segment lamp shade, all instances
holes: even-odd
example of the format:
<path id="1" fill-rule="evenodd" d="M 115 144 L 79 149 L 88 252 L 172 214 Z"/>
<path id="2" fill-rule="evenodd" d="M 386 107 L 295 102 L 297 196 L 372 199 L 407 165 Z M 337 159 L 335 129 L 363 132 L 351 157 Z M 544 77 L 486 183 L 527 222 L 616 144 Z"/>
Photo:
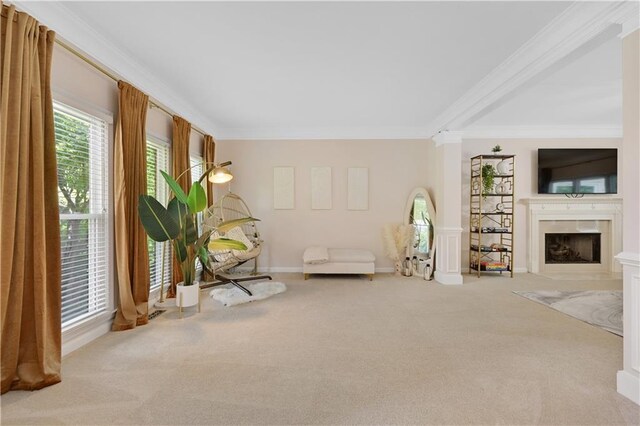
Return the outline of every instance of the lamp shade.
<path id="1" fill-rule="evenodd" d="M 229 182 L 233 179 L 233 176 L 229 170 L 225 167 L 216 167 L 209 175 L 208 179 L 212 182 L 218 184 Z"/>

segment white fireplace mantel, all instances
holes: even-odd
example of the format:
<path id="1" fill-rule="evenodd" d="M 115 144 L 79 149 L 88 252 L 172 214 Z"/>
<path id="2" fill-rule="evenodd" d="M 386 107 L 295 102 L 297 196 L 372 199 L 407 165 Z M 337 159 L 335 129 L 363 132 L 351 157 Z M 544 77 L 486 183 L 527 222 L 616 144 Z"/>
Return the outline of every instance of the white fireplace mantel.
<path id="1" fill-rule="evenodd" d="M 569 198 L 565 196 L 528 198 L 522 200 L 528 207 L 528 220 L 527 235 L 529 248 L 528 269 L 530 273 L 538 273 L 540 264 L 540 239 L 540 221 L 598 220 L 611 222 L 609 247 L 612 253 L 607 254 L 613 257 L 622 251 L 622 198 L 586 195 L 581 198 Z M 620 272 L 620 266 L 611 259 L 611 272 Z"/>

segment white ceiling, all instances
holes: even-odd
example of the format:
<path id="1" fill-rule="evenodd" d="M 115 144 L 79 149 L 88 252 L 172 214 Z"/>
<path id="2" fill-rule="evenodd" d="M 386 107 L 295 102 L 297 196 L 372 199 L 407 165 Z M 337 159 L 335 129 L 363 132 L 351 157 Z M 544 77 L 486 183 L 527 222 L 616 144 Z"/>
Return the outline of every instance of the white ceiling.
<path id="1" fill-rule="evenodd" d="M 622 124 L 622 40 L 616 37 L 605 42 L 533 86 L 522 91 L 515 97 L 473 123 L 468 130 L 478 129 L 491 126 L 533 127 L 550 126 L 558 127 L 621 128 Z"/>
<path id="2" fill-rule="evenodd" d="M 434 119 L 566 8 L 567 2 L 328 2 L 240 3 L 179 2 L 67 2 L 64 6 L 126 55 L 131 57 L 149 73 L 179 94 L 208 119 L 209 130 L 218 138 L 272 138 L 425 137 Z M 488 123 L 495 122 L 497 115 L 485 117 Z"/>

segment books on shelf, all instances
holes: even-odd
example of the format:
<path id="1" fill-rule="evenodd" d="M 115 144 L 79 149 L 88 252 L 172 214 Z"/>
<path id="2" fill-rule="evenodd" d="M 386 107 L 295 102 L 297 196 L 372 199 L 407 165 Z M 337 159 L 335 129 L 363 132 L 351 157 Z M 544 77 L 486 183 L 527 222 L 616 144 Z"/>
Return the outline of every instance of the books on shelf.
<path id="1" fill-rule="evenodd" d="M 480 251 L 483 252 L 508 252 L 508 248 L 497 244 L 493 244 L 489 246 L 485 245 L 481 245 L 480 247 Z M 478 249 L 478 245 L 474 244 L 470 244 L 472 245 L 470 246 L 472 250 L 477 251 Z"/>
<path id="2" fill-rule="evenodd" d="M 509 271 L 509 265 L 503 262 L 495 261 L 480 261 L 480 271 L 492 271 L 496 272 Z M 477 269 L 477 263 L 472 261 L 471 266 L 472 269 Z"/>
<path id="3" fill-rule="evenodd" d="M 481 232 L 486 233 L 507 233 L 509 232 L 509 228 L 505 227 L 492 227 L 484 226 L 481 228 Z M 476 226 L 472 226 L 471 228 L 471 232 L 478 232 L 478 227 Z"/>

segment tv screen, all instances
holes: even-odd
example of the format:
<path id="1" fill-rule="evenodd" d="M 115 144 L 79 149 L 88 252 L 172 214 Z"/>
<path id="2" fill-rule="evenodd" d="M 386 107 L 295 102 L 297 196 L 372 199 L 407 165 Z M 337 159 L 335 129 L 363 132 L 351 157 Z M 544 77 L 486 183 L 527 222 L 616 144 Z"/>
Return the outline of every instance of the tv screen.
<path id="1" fill-rule="evenodd" d="M 538 194 L 617 194 L 617 149 L 603 148 L 588 149 L 538 149 Z"/>

